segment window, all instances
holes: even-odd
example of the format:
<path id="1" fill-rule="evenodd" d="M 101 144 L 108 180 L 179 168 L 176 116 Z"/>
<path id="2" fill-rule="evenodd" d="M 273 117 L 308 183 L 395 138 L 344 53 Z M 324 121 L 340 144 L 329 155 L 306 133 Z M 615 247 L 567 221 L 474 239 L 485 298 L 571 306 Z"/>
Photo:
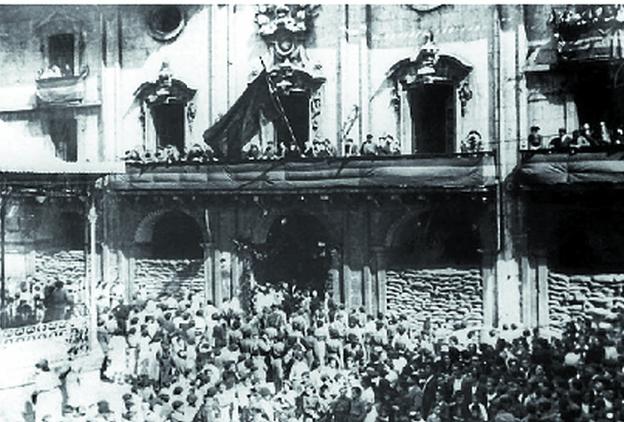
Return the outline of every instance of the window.
<path id="1" fill-rule="evenodd" d="M 53 35 L 48 38 L 48 53 L 49 67 L 51 68 L 56 66 L 59 70 L 61 76 L 74 76 L 75 54 L 75 42 L 73 34 L 56 34 L 58 35 Z"/>
<path id="2" fill-rule="evenodd" d="M 68 117 L 66 118 L 56 118 L 49 121 L 49 134 L 55 147 L 56 153 L 56 157 L 67 162 L 76 162 L 78 158 L 77 149 L 77 121 L 73 118 Z"/>
<path id="3" fill-rule="evenodd" d="M 305 94 L 292 94 L 288 95 L 280 95 L 280 100 L 296 139 L 298 145 L 302 152 L 305 149 L 304 144 L 308 141 L 309 135 L 309 97 Z M 292 139 L 290 133 L 283 119 L 279 119 L 275 122 L 276 134 L 276 142 L 283 141 L 288 142 Z"/>
<path id="4" fill-rule="evenodd" d="M 170 41 L 176 38 L 183 29 L 185 25 L 185 19 L 183 11 L 177 6 L 171 5 L 160 6 L 153 9 L 148 18 L 148 24 L 152 37 L 160 41 Z"/>
<path id="5" fill-rule="evenodd" d="M 453 84 L 447 83 L 435 83 L 433 84 L 418 84 L 409 89 L 408 97 L 412 121 L 412 139 L 414 153 L 447 153 L 455 151 L 455 96 Z"/>
<path id="6" fill-rule="evenodd" d="M 185 125 L 185 106 L 182 104 L 160 104 L 158 105 L 153 105 L 151 109 L 157 140 L 157 147 L 164 147 L 168 145 L 175 146 L 180 152 L 184 151 Z"/>

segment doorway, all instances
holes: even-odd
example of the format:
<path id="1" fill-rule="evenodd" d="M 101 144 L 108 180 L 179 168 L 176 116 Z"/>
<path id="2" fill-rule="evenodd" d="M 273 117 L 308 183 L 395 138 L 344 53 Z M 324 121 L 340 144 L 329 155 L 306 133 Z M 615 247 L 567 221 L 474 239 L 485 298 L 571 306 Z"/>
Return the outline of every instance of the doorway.
<path id="1" fill-rule="evenodd" d="M 180 152 L 184 151 L 185 118 L 184 114 L 185 106 L 182 104 L 161 104 L 152 106 L 151 112 L 153 117 L 154 125 L 157 137 L 157 147 L 163 147 L 170 145 L 175 146 Z"/>
<path id="2" fill-rule="evenodd" d="M 412 126 L 413 152 L 418 153 L 433 154 L 454 152 L 455 134 L 455 98 L 453 85 L 449 83 L 437 83 L 433 84 L 419 84 L 409 89 L 409 100 L 411 112 Z"/>
<path id="3" fill-rule="evenodd" d="M 304 151 L 304 147 L 309 137 L 309 98 L 307 94 L 301 93 L 287 95 L 280 95 L 279 98 L 294 134 L 297 144 L 302 151 Z M 289 143 L 291 139 L 290 133 L 283 118 L 279 118 L 275 123 L 276 143 L 283 141 Z"/>

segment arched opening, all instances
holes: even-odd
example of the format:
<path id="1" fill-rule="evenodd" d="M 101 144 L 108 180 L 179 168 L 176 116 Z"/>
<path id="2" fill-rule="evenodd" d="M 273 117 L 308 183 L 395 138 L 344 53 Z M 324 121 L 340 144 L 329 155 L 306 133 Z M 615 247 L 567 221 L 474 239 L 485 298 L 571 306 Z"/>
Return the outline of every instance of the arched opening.
<path id="1" fill-rule="evenodd" d="M 386 275 L 387 301 L 388 310 L 391 314 L 402 315 L 409 319 L 412 324 L 422 327 L 428 324 L 435 329 L 440 326 L 450 330 L 456 329 L 458 324 L 468 327 L 481 325 L 483 321 L 483 294 L 481 270 L 481 237 L 477 210 L 465 204 L 445 205 L 436 206 L 405 221 L 397 230 L 389 250 Z"/>
<path id="2" fill-rule="evenodd" d="M 266 258 L 258 270 L 256 276 L 260 282 L 271 283 L 285 283 L 303 290 L 316 290 L 321 293 L 325 291 L 330 263 L 329 244 L 329 237 L 325 228 L 317 218 L 311 215 L 300 213 L 294 213 L 278 217 L 273 223 L 268 234 L 266 244 Z"/>
<path id="3" fill-rule="evenodd" d="M 151 245 L 151 257 L 157 259 L 199 259 L 203 256 L 201 228 L 193 218 L 182 212 L 178 211 L 171 211 L 162 215 L 154 224 Z"/>

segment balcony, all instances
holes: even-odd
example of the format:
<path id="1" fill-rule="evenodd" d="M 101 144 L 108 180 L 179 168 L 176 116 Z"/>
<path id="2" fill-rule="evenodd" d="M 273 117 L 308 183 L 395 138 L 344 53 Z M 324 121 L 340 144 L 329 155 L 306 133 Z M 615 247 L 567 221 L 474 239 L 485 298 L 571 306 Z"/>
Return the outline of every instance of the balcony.
<path id="1" fill-rule="evenodd" d="M 522 161 L 516 172 L 516 184 L 522 190 L 546 190 L 551 189 L 558 190 L 571 189 L 620 188 L 624 187 L 624 146 L 591 147 L 574 149 L 567 151 L 542 150 L 523 153 Z"/>
<path id="2" fill-rule="evenodd" d="M 495 184 L 495 166 L 493 154 L 483 152 L 471 154 L 354 157 L 266 160 L 224 163 L 219 162 L 197 163 L 182 162 L 158 163 L 127 163 L 126 173 L 112 176 L 111 186 L 114 190 L 131 192 L 144 191 L 189 191 L 209 193 L 309 193 L 339 191 L 343 192 L 374 191 L 436 190 L 481 191 L 486 190 Z"/>
<path id="3" fill-rule="evenodd" d="M 80 75 L 64 75 L 45 72 L 40 72 L 39 76 L 36 80 L 36 93 L 37 105 L 41 107 L 54 107 L 73 106 L 82 104 L 85 96 L 85 79 L 88 74 L 88 69 L 84 68 Z"/>
<path id="4" fill-rule="evenodd" d="M 557 47 L 560 58 L 565 61 L 588 61 L 624 59 L 624 5 L 573 5 L 565 8 L 553 10 L 551 22 L 557 43 Z"/>

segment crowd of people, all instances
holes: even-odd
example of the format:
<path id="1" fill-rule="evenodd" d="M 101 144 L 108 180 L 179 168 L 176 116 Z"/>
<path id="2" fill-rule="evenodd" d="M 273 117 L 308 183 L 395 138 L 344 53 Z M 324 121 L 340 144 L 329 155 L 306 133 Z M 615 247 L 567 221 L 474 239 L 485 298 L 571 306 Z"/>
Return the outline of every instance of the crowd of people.
<path id="1" fill-rule="evenodd" d="M 98 339 L 106 355 L 100 373 L 102 380 L 132 387 L 121 399 L 123 411 L 116 414 L 108 402 L 100 401 L 88 413 L 85 394 L 75 387 L 81 375 L 70 368 L 63 374 L 68 381 L 66 415 L 70 420 L 228 422 L 261 421 L 291 422 L 326 421 L 368 422 L 379 421 L 431 422 L 446 421 L 615 421 L 624 419 L 624 338 L 624 313 L 620 309 L 610 321 L 572 321 L 561 337 L 549 339 L 519 327 L 477 335 L 469 329 L 441 337 L 432 326 L 412 327 L 401 315 L 367 314 L 362 308 L 349 310 L 315 294 L 304 294 L 286 302 L 299 304 L 290 311 L 280 298 L 245 314 L 234 300 L 218 308 L 195 295 L 182 292 L 153 299 L 139 296 L 130 305 L 119 302 L 112 307 L 100 304 Z"/>
<path id="2" fill-rule="evenodd" d="M 573 130 L 570 135 L 565 128 L 560 128 L 557 134 L 549 139 L 547 143 L 540 132 L 541 128 L 538 126 L 531 126 L 528 141 L 529 148 L 533 150 L 548 149 L 556 151 L 573 151 L 582 148 L 595 148 L 611 146 L 619 146 L 624 145 L 624 127 L 620 126 L 614 130 L 610 130 L 607 126 L 605 122 L 599 122 L 599 130 L 595 132 L 588 123 L 583 124 L 579 129 Z"/>
<path id="3" fill-rule="evenodd" d="M 5 307 L 2 311 L 2 328 L 13 328 L 26 326 L 44 322 L 50 322 L 69 318 L 74 312 L 75 294 L 60 280 L 45 282 L 29 278 L 19 284 L 19 288 L 12 292 L 5 292 Z"/>
<path id="4" fill-rule="evenodd" d="M 334 143 L 328 138 L 306 141 L 301 148 L 297 143 L 281 141 L 277 142 L 268 141 L 263 147 L 257 139 L 253 139 L 241 147 L 240 156 L 243 161 L 259 161 L 290 159 L 345 157 L 399 156 L 403 154 L 400 142 L 390 134 L 384 134 L 376 138 L 371 134 L 367 134 L 361 142 L 357 142 L 352 138 L 346 138 L 342 146 L 342 151 L 338 151 Z M 160 147 L 155 151 L 151 151 L 141 148 L 126 151 L 123 160 L 128 163 L 137 164 L 162 163 L 168 164 L 183 163 L 207 163 L 223 161 L 219 157 L 223 155 L 212 148 L 209 144 L 203 142 L 194 144 L 189 148 L 182 152 L 175 146 L 171 145 Z M 476 153 L 484 150 L 481 134 L 475 130 L 471 130 L 465 138 L 461 140 L 459 151 L 463 153 Z"/>

